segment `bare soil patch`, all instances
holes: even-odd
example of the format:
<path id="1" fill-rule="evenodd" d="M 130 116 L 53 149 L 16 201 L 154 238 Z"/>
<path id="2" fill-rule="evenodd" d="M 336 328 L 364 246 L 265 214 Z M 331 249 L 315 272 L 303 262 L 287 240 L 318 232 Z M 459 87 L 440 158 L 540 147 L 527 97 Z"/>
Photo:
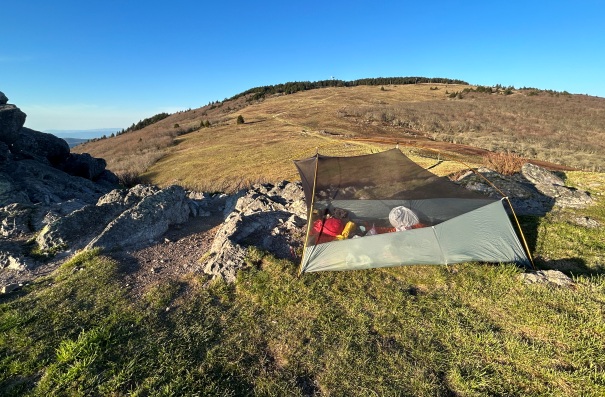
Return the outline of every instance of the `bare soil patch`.
<path id="1" fill-rule="evenodd" d="M 191 273 L 202 273 L 202 264 L 199 259 L 210 249 L 216 233 L 223 221 L 222 213 L 218 212 L 210 216 L 193 218 L 184 224 L 173 226 L 158 240 L 146 245 L 112 253 L 109 256 L 118 261 L 122 267 L 124 274 L 124 285 L 129 291 L 133 298 L 140 298 L 146 289 L 152 286 L 172 280 L 177 281 Z"/>

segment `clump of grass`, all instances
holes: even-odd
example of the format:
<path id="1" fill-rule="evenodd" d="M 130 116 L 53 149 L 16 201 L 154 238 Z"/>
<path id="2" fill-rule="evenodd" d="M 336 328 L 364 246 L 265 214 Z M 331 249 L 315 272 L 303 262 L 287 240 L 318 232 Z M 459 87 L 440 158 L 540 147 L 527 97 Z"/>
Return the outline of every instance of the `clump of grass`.
<path id="1" fill-rule="evenodd" d="M 139 184 L 144 183 L 144 181 L 141 177 L 137 171 L 131 170 L 126 170 L 128 171 L 117 172 L 116 175 L 118 178 L 120 185 L 121 185 L 127 188 L 130 188 Z"/>
<path id="2" fill-rule="evenodd" d="M 488 153 L 485 157 L 483 163 L 486 167 L 504 175 L 511 175 L 520 172 L 522 167 L 527 161 L 516 153 L 509 151 L 505 152 Z"/>

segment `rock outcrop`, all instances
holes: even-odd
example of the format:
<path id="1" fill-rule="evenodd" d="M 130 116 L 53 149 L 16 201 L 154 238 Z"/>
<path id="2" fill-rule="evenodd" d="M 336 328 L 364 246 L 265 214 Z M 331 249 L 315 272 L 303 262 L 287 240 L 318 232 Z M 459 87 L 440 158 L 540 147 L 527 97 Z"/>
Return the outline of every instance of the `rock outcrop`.
<path id="1" fill-rule="evenodd" d="M 116 176 L 106 169 L 106 161 L 88 155 L 71 153 L 65 141 L 52 135 L 36 131 L 23 127 L 26 115 L 15 106 L 8 104 L 8 98 L 0 92 L 0 270 L 4 271 L 0 281 L 16 281 L 6 276 L 6 272 L 27 272 L 39 266 L 40 262 L 31 255 L 32 244 L 24 244 L 26 240 L 36 242 L 37 258 L 64 252 L 71 253 L 84 248 L 99 248 L 103 250 L 114 250 L 139 244 L 146 244 L 162 235 L 172 225 L 186 222 L 190 216 L 209 216 L 208 197 L 202 194 L 188 193 L 178 185 L 163 189 L 153 186 L 139 185 L 129 189 L 118 189 Z"/>
<path id="2" fill-rule="evenodd" d="M 165 233 L 170 225 L 183 223 L 189 219 L 190 210 L 184 189 L 179 186 L 170 186 L 144 198 L 134 206 L 125 211 L 107 225 L 102 232 L 89 243 L 86 248 L 98 248 L 109 250 L 133 245 L 155 239 Z"/>
<path id="3" fill-rule="evenodd" d="M 577 208 L 585 207 L 593 202 L 593 198 L 586 192 L 566 186 L 564 181 L 554 173 L 536 165 L 525 163 L 520 173 L 510 176 L 504 176 L 494 171 L 484 168 L 478 170 L 481 174 L 509 198 L 517 214 L 542 216 L 557 207 L 562 208 L 570 207 Z M 480 177 L 471 171 L 458 178 L 457 182 L 468 189 L 480 192 L 495 198 L 502 198 L 500 192 Z"/>
<path id="4" fill-rule="evenodd" d="M 45 164 L 56 166 L 60 164 L 66 160 L 70 153 L 70 148 L 66 141 L 51 134 L 40 132 L 23 127 L 19 132 L 18 137 L 12 144 L 10 149 L 16 159 L 32 159 Z"/>
<path id="5" fill-rule="evenodd" d="M 292 258 L 295 251 L 301 247 L 305 231 L 304 226 L 306 222 L 306 208 L 302 185 L 285 181 L 277 185 L 266 184 L 256 186 L 247 191 L 243 191 L 230 198 L 225 207 L 226 219 L 216 235 L 210 251 L 209 257 L 204 266 L 204 272 L 215 277 L 220 277 L 230 282 L 234 281 L 238 270 L 246 266 L 245 261 L 247 246 L 254 246 L 271 253 L 277 257 L 286 258 Z"/>
<path id="6" fill-rule="evenodd" d="M 37 131 L 24 127 L 26 116 L 16 105 L 8 104 L 8 98 L 0 92 L 0 209 L 14 203 L 29 205 L 42 204 L 48 206 L 72 199 L 82 200 L 88 203 L 95 203 L 99 197 L 115 187 L 118 178 L 105 169 L 105 160 L 95 159 L 88 155 L 71 154 L 68 144 L 64 140 L 49 134 Z"/>
<path id="7" fill-rule="evenodd" d="M 134 245 L 154 239 L 162 235 L 170 225 L 182 223 L 189 219 L 190 212 L 189 205 L 184 189 L 178 186 L 173 186 L 163 189 L 152 186 L 138 185 L 128 190 L 115 190 L 101 197 L 95 205 L 88 205 L 57 219 L 45 226 L 37 236 L 36 241 L 43 251 L 89 248 L 100 248 L 104 250 L 111 250 Z"/>

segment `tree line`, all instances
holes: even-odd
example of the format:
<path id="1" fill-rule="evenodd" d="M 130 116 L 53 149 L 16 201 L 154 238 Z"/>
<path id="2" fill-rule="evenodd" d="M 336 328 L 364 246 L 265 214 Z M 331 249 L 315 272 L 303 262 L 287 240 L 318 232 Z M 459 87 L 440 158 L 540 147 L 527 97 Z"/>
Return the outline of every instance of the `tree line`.
<path id="1" fill-rule="evenodd" d="M 369 78 L 346 81 L 334 79 L 317 81 L 313 82 L 308 81 L 294 82 L 289 82 L 281 84 L 264 86 L 251 88 L 228 99 L 233 100 L 243 96 L 249 96 L 248 101 L 252 101 L 262 99 L 268 95 L 281 94 L 291 94 L 296 92 L 320 88 L 333 87 L 350 87 L 362 85 L 384 85 L 395 84 L 400 85 L 425 83 L 440 84 L 452 84 L 469 85 L 464 81 L 455 79 L 441 78 L 413 77 L 380 77 L 376 78 Z"/>

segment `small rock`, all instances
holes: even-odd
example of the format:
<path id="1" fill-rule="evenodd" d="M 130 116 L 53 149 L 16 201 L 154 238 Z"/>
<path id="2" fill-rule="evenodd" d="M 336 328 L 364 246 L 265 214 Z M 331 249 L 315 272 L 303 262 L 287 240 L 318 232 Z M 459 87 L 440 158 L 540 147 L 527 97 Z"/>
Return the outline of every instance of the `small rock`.
<path id="1" fill-rule="evenodd" d="M 20 288 L 20 284 L 13 283 L 2 286 L 0 289 L 0 294 L 7 294 L 16 290 L 19 288 Z"/>
<path id="2" fill-rule="evenodd" d="M 522 281 L 526 284 L 533 284 L 538 283 L 543 284 L 547 284 L 560 287 L 570 287 L 575 285 L 572 279 L 560 271 L 556 270 L 542 270 L 537 272 L 527 273 L 521 274 Z"/>
<path id="3" fill-rule="evenodd" d="M 29 269 L 33 266 L 32 265 L 31 261 L 21 257 L 17 256 L 9 255 L 6 259 L 6 268 L 13 270 L 22 271 L 24 271 Z"/>
<path id="4" fill-rule="evenodd" d="M 600 222 L 596 220 L 586 216 L 579 216 L 570 220 L 572 223 L 584 227 L 593 229 L 598 228 L 601 226 Z"/>

